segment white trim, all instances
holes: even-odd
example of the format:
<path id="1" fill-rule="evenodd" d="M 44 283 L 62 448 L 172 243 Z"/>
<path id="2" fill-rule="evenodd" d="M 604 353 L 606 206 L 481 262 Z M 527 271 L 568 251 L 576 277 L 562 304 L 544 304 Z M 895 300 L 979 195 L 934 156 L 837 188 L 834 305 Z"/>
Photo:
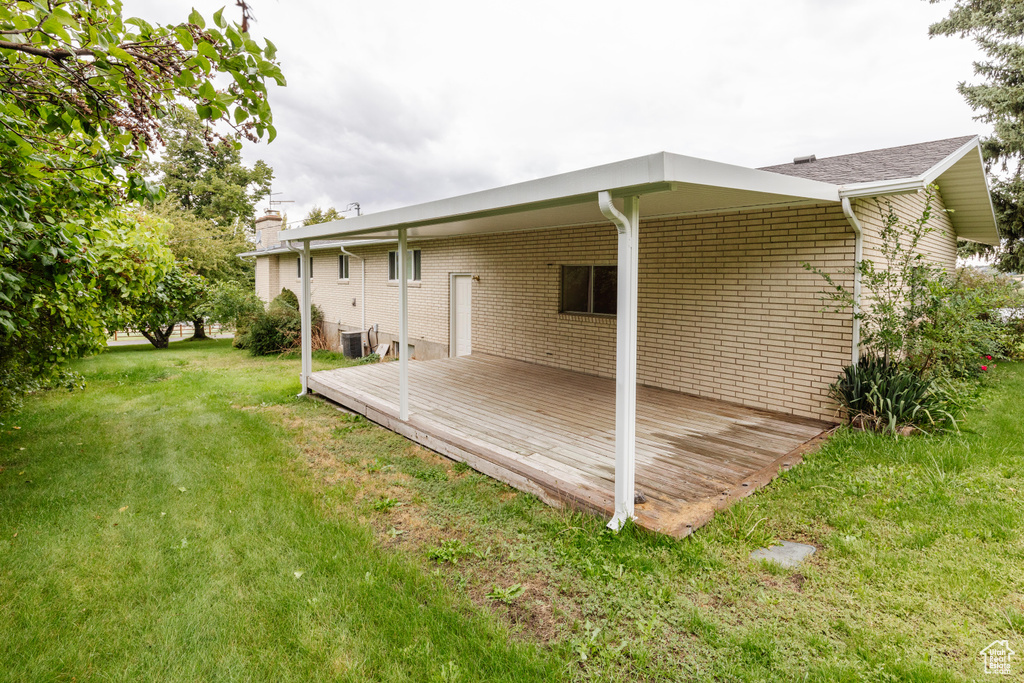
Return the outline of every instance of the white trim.
<path id="1" fill-rule="evenodd" d="M 301 396 L 308 393 L 308 382 L 309 376 L 312 372 L 311 363 L 311 299 L 312 259 L 310 255 L 309 240 L 303 242 L 303 250 L 300 259 L 300 271 L 302 275 L 301 298 L 300 304 L 301 310 L 301 378 L 302 391 Z M 302 264 L 307 264 L 307 267 L 302 267 Z"/>
<path id="2" fill-rule="evenodd" d="M 977 150 L 979 154 L 981 153 L 980 142 L 977 135 L 961 147 L 949 155 L 944 159 L 920 176 L 925 185 L 931 185 L 943 173 L 948 170 L 973 149 Z"/>
<path id="3" fill-rule="evenodd" d="M 399 416 L 402 421 L 407 421 L 409 417 L 408 338 L 408 277 L 406 263 L 408 257 L 407 234 L 405 229 L 400 229 L 398 243 L 399 295 Z"/>
<path id="4" fill-rule="evenodd" d="M 904 194 L 913 193 L 923 189 L 927 186 L 920 177 L 912 179 L 905 179 L 860 183 L 845 185 L 840 188 L 840 198 L 852 198 L 887 195 L 892 194 Z"/>
<path id="5" fill-rule="evenodd" d="M 455 317 L 456 309 L 455 277 L 472 277 L 472 273 L 464 272 L 453 272 L 449 274 L 449 358 L 456 358 L 456 352 L 455 346 L 456 326 Z"/>
<path id="6" fill-rule="evenodd" d="M 627 197 L 624 201 L 624 214 L 614 206 L 610 192 L 602 192 L 598 194 L 600 211 L 615 225 L 618 235 L 616 350 L 616 388 L 614 514 L 607 526 L 618 531 L 627 521 L 635 517 L 636 403 L 637 362 L 638 242 L 639 214 L 639 197 Z"/>
<path id="7" fill-rule="evenodd" d="M 281 239 L 321 239 L 344 235 L 352 236 L 402 228 L 409 228 L 568 205 L 593 204 L 598 192 L 606 191 L 617 198 L 673 190 L 673 184 L 707 186 L 778 195 L 792 199 L 811 199 L 833 202 L 839 201 L 837 185 L 685 156 L 661 152 L 646 156 L 426 203 L 325 223 L 299 227 L 281 232 Z"/>
<path id="8" fill-rule="evenodd" d="M 861 292 L 861 279 L 860 266 L 863 256 L 863 250 L 864 236 L 862 226 L 853 209 L 851 201 L 848 197 L 844 197 L 841 203 L 843 212 L 855 234 L 854 277 L 853 306 L 853 315 L 851 345 L 852 350 L 851 355 L 852 365 L 856 366 L 860 360 L 860 320 L 857 316 L 860 310 Z"/>

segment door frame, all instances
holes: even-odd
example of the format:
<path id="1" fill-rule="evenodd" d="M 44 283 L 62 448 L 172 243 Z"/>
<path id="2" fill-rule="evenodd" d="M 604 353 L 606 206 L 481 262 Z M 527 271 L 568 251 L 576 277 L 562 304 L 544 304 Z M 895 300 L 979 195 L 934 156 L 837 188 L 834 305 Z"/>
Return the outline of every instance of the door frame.
<path id="1" fill-rule="evenodd" d="M 451 272 L 449 278 L 449 287 L 450 291 L 449 304 L 449 358 L 455 358 L 456 356 L 456 305 L 456 299 L 455 278 L 460 277 L 466 277 L 470 278 L 470 287 L 472 290 L 472 273 L 464 272 Z"/>

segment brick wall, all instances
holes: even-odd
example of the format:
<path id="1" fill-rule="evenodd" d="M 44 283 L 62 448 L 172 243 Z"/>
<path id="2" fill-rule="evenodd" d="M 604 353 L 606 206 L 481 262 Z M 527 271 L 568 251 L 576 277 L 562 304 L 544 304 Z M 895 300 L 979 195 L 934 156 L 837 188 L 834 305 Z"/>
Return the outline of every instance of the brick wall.
<path id="1" fill-rule="evenodd" d="M 883 226 L 884 216 L 888 211 L 887 201 L 891 204 L 904 222 L 911 222 L 921 217 L 925 204 L 925 196 L 920 193 L 907 194 L 857 200 L 854 204 L 854 210 L 861 222 L 865 235 L 864 258 L 873 260 L 876 265 L 883 265 L 884 261 L 879 250 L 881 243 L 879 232 Z M 952 224 L 946 211 L 940 194 L 933 198 L 929 226 L 934 229 L 925 236 L 919 246 L 920 250 L 928 260 L 950 272 L 955 271 L 957 251 L 957 238 Z"/>
<path id="2" fill-rule="evenodd" d="M 639 344 L 638 376 L 643 384 L 800 415 L 831 418 L 825 391 L 850 356 L 850 317 L 821 312 L 821 279 L 801 268 L 804 261 L 834 273 L 851 267 L 854 237 L 838 205 L 815 207 L 642 221 L 640 237 Z M 560 266 L 578 264 L 615 265 L 617 236 L 611 224 L 581 227 L 414 242 L 409 247 L 422 249 L 422 281 L 409 289 L 410 337 L 447 346 L 449 333 L 449 274 L 470 273 L 481 279 L 473 284 L 473 350 L 608 377 L 615 376 L 615 321 L 611 318 L 559 314 Z M 313 300 L 324 309 L 326 321 L 357 329 L 360 323 L 362 264 L 352 257 L 349 281 L 338 281 L 338 250 L 314 251 Z M 386 332 L 398 332 L 397 286 L 387 283 L 387 252 L 394 244 L 349 248 L 366 259 L 366 321 Z M 299 291 L 294 255 L 281 255 L 277 267 L 281 285 Z"/>

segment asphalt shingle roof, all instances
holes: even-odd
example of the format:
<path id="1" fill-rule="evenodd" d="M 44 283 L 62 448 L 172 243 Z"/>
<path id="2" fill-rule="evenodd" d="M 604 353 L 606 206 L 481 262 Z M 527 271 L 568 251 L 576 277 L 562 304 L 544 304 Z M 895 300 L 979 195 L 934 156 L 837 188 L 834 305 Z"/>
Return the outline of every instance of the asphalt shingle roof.
<path id="1" fill-rule="evenodd" d="M 856 183 L 912 178 L 921 175 L 971 140 L 974 136 L 960 137 L 831 157 L 799 164 L 793 163 L 764 167 L 760 170 L 841 185 Z"/>

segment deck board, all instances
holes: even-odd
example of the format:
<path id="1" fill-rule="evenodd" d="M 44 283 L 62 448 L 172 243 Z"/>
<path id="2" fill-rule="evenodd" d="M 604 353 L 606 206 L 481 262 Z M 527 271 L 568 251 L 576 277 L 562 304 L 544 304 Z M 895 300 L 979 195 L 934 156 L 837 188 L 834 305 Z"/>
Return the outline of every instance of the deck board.
<path id="1" fill-rule="evenodd" d="M 489 355 L 476 354 L 455 359 L 413 361 L 409 363 L 410 421 L 398 420 L 398 363 L 381 363 L 313 373 L 308 384 L 315 392 L 433 449 L 556 505 L 578 505 L 609 516 L 613 509 L 615 381 Z M 636 507 L 637 521 L 648 528 L 677 536 L 686 535 L 709 519 L 714 511 L 766 484 L 781 468 L 797 464 L 801 450 L 830 427 L 828 423 L 642 386 L 637 391 L 637 489 L 644 492 L 649 502 Z"/>

